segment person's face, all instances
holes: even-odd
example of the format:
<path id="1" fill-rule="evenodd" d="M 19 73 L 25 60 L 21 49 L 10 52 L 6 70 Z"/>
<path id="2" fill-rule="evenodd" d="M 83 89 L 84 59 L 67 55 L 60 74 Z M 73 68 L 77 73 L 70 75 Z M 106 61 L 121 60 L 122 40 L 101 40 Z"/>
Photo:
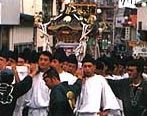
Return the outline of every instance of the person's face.
<path id="1" fill-rule="evenodd" d="M 116 74 L 117 76 L 118 72 L 118 65 L 114 64 L 114 67 L 113 74 Z"/>
<path id="2" fill-rule="evenodd" d="M 94 65 L 90 62 L 86 62 L 84 63 L 83 64 L 83 70 L 84 76 L 88 77 L 93 76 L 94 72 L 95 72 L 96 66 Z"/>
<path id="3" fill-rule="evenodd" d="M 41 70 L 45 70 L 49 68 L 50 64 L 50 58 L 49 57 L 44 55 L 40 55 L 38 62 L 39 67 Z"/>
<path id="4" fill-rule="evenodd" d="M 77 65 L 72 63 L 68 63 L 68 68 L 67 72 L 68 72 L 72 74 L 74 74 L 75 73 L 77 69 Z"/>
<path id="5" fill-rule="evenodd" d="M 18 58 L 17 65 L 20 66 L 24 66 L 25 62 L 25 60 L 23 58 L 19 57 Z"/>
<path id="6" fill-rule="evenodd" d="M 48 78 L 46 78 L 44 79 L 45 83 L 48 87 L 49 88 L 51 89 L 53 86 L 53 84 L 52 79 Z"/>
<path id="7" fill-rule="evenodd" d="M 119 74 L 123 74 L 125 69 L 126 68 L 122 65 L 120 65 L 118 66 Z"/>
<path id="8" fill-rule="evenodd" d="M 77 68 L 76 72 L 74 73 L 75 77 L 76 75 L 77 77 L 82 79 L 83 75 L 83 69 L 81 68 Z"/>
<path id="9" fill-rule="evenodd" d="M 14 59 L 10 58 L 9 57 L 7 64 L 7 66 L 11 66 L 17 63 L 16 62 Z"/>
<path id="10" fill-rule="evenodd" d="M 57 79 L 55 78 L 46 78 L 44 79 L 45 83 L 48 87 L 49 88 L 51 89 L 52 88 L 56 85 L 57 85 Z"/>
<path id="11" fill-rule="evenodd" d="M 108 69 L 108 66 L 104 64 L 104 68 L 103 71 L 105 74 Z"/>
<path id="12" fill-rule="evenodd" d="M 62 67 L 64 71 L 68 71 L 68 62 L 66 60 L 64 63 L 63 61 Z"/>
<path id="13" fill-rule="evenodd" d="M 1 70 L 5 69 L 7 64 L 7 60 L 5 58 L 1 57 L 0 58 L 0 70 Z"/>
<path id="14" fill-rule="evenodd" d="M 60 67 L 61 68 L 60 62 L 56 59 L 53 59 L 51 63 L 51 66 L 55 68 L 57 71 Z"/>
<path id="15" fill-rule="evenodd" d="M 135 66 L 128 66 L 127 71 L 130 78 L 136 79 L 137 78 L 139 74 L 137 70 L 137 67 Z"/>

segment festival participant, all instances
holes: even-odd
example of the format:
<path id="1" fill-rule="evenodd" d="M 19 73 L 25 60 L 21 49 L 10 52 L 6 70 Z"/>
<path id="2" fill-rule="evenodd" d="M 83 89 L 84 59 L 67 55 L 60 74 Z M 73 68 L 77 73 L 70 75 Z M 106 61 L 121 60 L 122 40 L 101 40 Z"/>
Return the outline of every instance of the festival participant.
<path id="1" fill-rule="evenodd" d="M 129 76 L 130 77 L 125 79 L 119 80 L 115 80 L 107 79 L 113 91 L 118 98 L 122 100 L 123 104 L 124 112 L 125 116 L 146 116 L 147 114 L 147 99 L 146 101 L 147 93 L 147 82 L 143 79 L 142 75 L 144 67 L 142 60 L 137 59 L 133 59 L 127 63 L 127 72 Z"/>
<path id="2" fill-rule="evenodd" d="M 58 73 L 55 68 L 51 68 L 49 69 L 43 74 L 44 80 L 46 84 L 51 90 L 50 97 L 49 112 L 49 116 L 74 116 L 73 110 L 75 106 L 75 104 L 76 96 L 80 94 L 81 86 L 82 82 L 81 80 L 77 80 L 73 85 L 68 85 L 68 82 L 60 82 L 60 78 Z"/>
<path id="3" fill-rule="evenodd" d="M 18 56 L 17 65 L 12 65 L 13 68 L 12 68 L 16 75 L 17 73 L 18 75 L 19 80 L 14 82 L 18 82 L 17 83 L 21 81 L 22 81 L 29 72 L 30 71 L 33 69 L 30 69 L 30 63 L 32 67 L 33 66 L 37 66 L 38 57 L 38 53 L 34 51 L 34 53 L 32 50 L 31 57 L 29 63 L 26 63 L 26 61 L 25 57 L 23 53 L 20 53 Z M 26 94 L 24 94 L 24 95 L 18 98 L 17 101 L 14 112 L 13 111 L 13 116 L 27 116 L 28 110 L 27 106 L 26 108 L 25 105 L 25 100 Z"/>
<path id="4" fill-rule="evenodd" d="M 49 69 L 50 68 L 50 64 L 52 59 L 52 55 L 51 53 L 47 51 L 43 51 L 42 53 L 41 51 L 38 61 L 38 73 L 34 76 L 33 80 L 33 84 L 31 89 L 30 90 L 27 94 L 26 103 L 27 101 L 27 106 L 29 107 L 28 116 L 48 116 L 49 97 L 50 90 L 49 89 L 45 84 L 45 83 L 43 79 L 43 73 Z M 33 63 L 35 67 L 36 64 L 37 63 Z"/>
<path id="5" fill-rule="evenodd" d="M 104 113 L 107 114 L 110 112 L 117 110 L 121 109 L 120 108 L 115 96 L 112 91 L 110 87 L 107 82 L 103 76 L 97 75 L 95 73 L 96 66 L 95 65 L 95 61 L 90 55 L 86 55 L 83 60 L 82 62 L 83 72 L 84 73 L 83 78 L 84 81 L 83 82 L 81 93 L 78 99 L 77 100 L 77 105 L 75 110 L 76 114 L 76 116 L 98 116 L 104 114 Z M 101 112 L 101 108 L 103 110 L 104 112 Z"/>
<path id="6" fill-rule="evenodd" d="M 59 74 L 60 80 L 61 82 L 68 81 L 68 84 L 72 85 L 77 79 L 78 78 L 73 75 L 63 70 L 63 64 L 66 58 L 65 54 L 63 50 L 62 51 L 60 50 L 61 51 L 57 50 L 53 55 L 53 60 L 52 58 L 51 66 L 55 68 Z"/>
<path id="7" fill-rule="evenodd" d="M 13 84 L 11 84 L 13 80 L 14 76 L 13 71 L 9 69 L 5 69 L 0 72 L 0 100 L 0 116 L 12 116 L 13 114 L 13 113 L 17 99 L 18 98 L 23 95 L 31 88 L 32 84 L 32 78 L 36 73 L 35 67 L 30 74 L 24 78 L 25 79 L 21 81 L 21 82 Z"/>
<path id="8" fill-rule="evenodd" d="M 67 59 L 68 63 L 68 68 L 67 72 L 72 73 L 70 74 L 75 75 L 76 71 L 78 68 L 78 62 L 75 55 L 73 54 L 72 54 L 68 56 L 68 61 Z"/>

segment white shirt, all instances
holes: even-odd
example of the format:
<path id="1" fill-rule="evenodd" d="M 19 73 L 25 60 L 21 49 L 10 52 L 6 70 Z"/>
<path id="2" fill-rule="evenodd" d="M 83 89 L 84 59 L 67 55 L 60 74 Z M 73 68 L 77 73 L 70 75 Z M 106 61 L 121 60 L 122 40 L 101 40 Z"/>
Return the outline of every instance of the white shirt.
<path id="1" fill-rule="evenodd" d="M 49 99 L 50 91 L 48 87 L 46 85 L 43 79 L 43 72 L 40 72 L 40 73 L 36 75 L 33 79 L 33 82 L 32 87 L 27 96 L 26 102 L 28 102 L 27 106 L 29 106 L 31 108 L 37 108 L 48 107 L 49 105 Z"/>
<path id="2" fill-rule="evenodd" d="M 69 85 L 72 85 L 76 82 L 77 78 L 78 77 L 76 77 L 71 74 L 67 72 L 63 71 L 62 73 L 59 73 L 60 81 L 63 82 L 67 81 Z"/>
<path id="3" fill-rule="evenodd" d="M 103 107 L 103 110 L 110 109 L 114 110 L 119 109 L 120 109 L 119 105 L 116 99 L 116 98 L 107 82 L 104 77 L 95 74 L 94 76 L 86 78 L 85 84 L 82 87 L 81 94 L 76 104 L 77 106 L 75 110 L 76 112 L 83 113 L 89 113 L 93 114 L 93 116 L 97 114 L 99 111 L 100 113 L 100 108 Z M 90 116 L 92 116 L 91 114 Z"/>
<path id="4" fill-rule="evenodd" d="M 146 80 L 147 80 L 147 74 L 146 73 L 142 73 L 143 78 Z"/>

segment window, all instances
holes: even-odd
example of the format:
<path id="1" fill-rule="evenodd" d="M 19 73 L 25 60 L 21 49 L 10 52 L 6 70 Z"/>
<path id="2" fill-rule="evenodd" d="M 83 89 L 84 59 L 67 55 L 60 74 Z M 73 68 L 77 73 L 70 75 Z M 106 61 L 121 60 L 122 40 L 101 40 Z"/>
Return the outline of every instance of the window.
<path id="1" fill-rule="evenodd" d="M 14 45 L 14 49 L 18 51 L 18 53 L 23 52 L 24 49 L 27 48 L 31 48 L 29 49 L 33 50 L 33 43 L 22 43 L 20 44 L 16 44 Z"/>

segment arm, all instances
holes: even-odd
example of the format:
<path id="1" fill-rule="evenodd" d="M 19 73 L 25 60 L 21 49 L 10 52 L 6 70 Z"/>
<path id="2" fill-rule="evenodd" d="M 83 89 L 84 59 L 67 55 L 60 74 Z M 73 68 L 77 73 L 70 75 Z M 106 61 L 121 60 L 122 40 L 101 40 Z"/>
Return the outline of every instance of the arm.
<path id="1" fill-rule="evenodd" d="M 72 90 L 75 94 L 75 96 L 76 98 L 79 94 L 80 95 L 82 84 L 82 80 L 81 79 L 77 79 L 77 81 L 72 85 L 70 85 L 70 86 Z"/>
<path id="2" fill-rule="evenodd" d="M 101 106 L 104 111 L 105 111 L 108 110 L 106 111 L 111 110 L 119 110 L 120 108 L 117 100 L 116 97 L 108 84 L 106 80 L 102 80 L 102 89 L 101 98 L 102 96 L 101 101 Z"/>
<path id="3" fill-rule="evenodd" d="M 17 83 L 13 85 L 14 87 L 12 95 L 13 93 L 13 97 L 16 97 L 17 98 L 23 95 L 24 94 L 31 88 L 32 84 L 32 77 L 30 76 L 26 76 L 23 80 L 18 83 Z"/>
<path id="4" fill-rule="evenodd" d="M 20 81 L 20 79 L 18 73 L 16 69 L 16 65 L 13 65 L 12 68 L 12 70 L 14 74 L 15 79 L 15 83 L 21 82 Z"/>
<path id="5" fill-rule="evenodd" d="M 35 65 L 32 65 L 31 68 L 32 69 L 29 74 L 29 75 L 24 78 L 23 80 L 13 85 L 14 87 L 13 92 L 13 96 L 18 98 L 19 97 L 26 93 L 28 90 L 29 92 L 29 90 L 32 86 L 32 79 L 36 74 L 37 70 L 36 66 L 37 68 L 37 65 L 33 66 Z"/>
<path id="6" fill-rule="evenodd" d="M 123 93 L 124 87 L 128 85 L 130 79 L 129 78 L 125 79 L 117 80 L 107 79 L 107 81 L 115 95 L 116 96 L 120 99 L 121 99 Z"/>

